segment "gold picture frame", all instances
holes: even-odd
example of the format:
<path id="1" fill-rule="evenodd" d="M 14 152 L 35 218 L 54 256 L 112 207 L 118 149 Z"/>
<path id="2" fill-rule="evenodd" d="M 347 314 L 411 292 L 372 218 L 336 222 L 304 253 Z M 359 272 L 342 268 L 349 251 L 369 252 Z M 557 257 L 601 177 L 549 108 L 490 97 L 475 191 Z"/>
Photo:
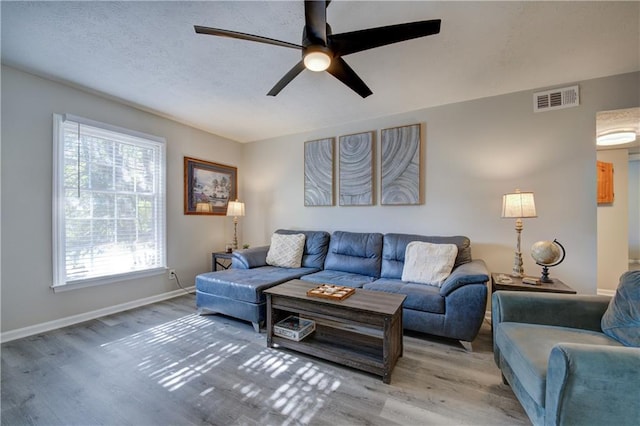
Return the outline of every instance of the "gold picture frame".
<path id="1" fill-rule="evenodd" d="M 184 215 L 226 215 L 228 201 L 237 199 L 237 168 L 235 167 L 184 156 Z"/>

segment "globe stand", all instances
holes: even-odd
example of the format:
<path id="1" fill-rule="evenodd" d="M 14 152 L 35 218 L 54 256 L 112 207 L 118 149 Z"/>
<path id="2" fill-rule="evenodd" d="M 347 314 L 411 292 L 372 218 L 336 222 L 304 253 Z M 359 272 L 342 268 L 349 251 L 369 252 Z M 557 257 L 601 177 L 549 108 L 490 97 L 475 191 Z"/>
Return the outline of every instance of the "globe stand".
<path id="1" fill-rule="evenodd" d="M 548 269 L 548 267 L 547 266 L 543 266 L 542 270 L 542 274 L 540 280 L 541 283 L 553 283 L 553 280 L 549 278 Z"/>

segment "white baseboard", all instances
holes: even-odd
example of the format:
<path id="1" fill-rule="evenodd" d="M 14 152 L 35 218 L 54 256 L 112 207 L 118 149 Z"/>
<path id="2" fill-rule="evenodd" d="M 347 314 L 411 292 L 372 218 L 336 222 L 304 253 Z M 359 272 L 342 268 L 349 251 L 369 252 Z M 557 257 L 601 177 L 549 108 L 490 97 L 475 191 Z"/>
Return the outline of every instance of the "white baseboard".
<path id="1" fill-rule="evenodd" d="M 131 309 L 181 296 L 187 294 L 181 289 L 120 304 L 63 318 L 22 328 L 8 331 L 0 334 L 0 342 L 3 343 L 41 333 L 64 327 Z M 193 291 L 195 286 L 186 288 L 187 291 Z"/>
<path id="2" fill-rule="evenodd" d="M 612 297 L 615 295 L 615 290 L 599 289 L 597 289 L 597 295 L 607 296 Z"/>

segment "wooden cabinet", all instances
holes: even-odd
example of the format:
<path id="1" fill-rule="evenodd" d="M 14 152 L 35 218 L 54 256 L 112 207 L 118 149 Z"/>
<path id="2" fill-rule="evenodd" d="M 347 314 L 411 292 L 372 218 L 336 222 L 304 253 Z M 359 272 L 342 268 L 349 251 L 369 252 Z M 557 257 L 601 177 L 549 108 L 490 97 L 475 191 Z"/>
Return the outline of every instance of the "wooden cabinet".
<path id="1" fill-rule="evenodd" d="M 597 161 L 597 204 L 604 204 L 613 203 L 614 199 L 613 163 L 609 163 L 600 161 Z"/>

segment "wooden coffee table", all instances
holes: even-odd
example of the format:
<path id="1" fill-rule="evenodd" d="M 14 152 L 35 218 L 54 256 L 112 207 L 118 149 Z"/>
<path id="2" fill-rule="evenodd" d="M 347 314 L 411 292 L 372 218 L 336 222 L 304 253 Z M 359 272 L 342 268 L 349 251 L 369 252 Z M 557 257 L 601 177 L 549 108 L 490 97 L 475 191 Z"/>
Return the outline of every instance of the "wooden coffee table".
<path id="1" fill-rule="evenodd" d="M 292 280 L 264 291 L 267 298 L 267 346 L 271 348 L 275 345 L 372 373 L 381 376 L 384 383 L 390 383 L 391 372 L 403 351 L 402 304 L 406 296 L 397 294 L 359 289 L 345 300 L 339 301 L 307 296 L 306 292 L 319 284 L 296 280 Z M 273 335 L 273 324 L 292 314 L 315 321 L 316 329 L 312 334 L 298 342 Z"/>

